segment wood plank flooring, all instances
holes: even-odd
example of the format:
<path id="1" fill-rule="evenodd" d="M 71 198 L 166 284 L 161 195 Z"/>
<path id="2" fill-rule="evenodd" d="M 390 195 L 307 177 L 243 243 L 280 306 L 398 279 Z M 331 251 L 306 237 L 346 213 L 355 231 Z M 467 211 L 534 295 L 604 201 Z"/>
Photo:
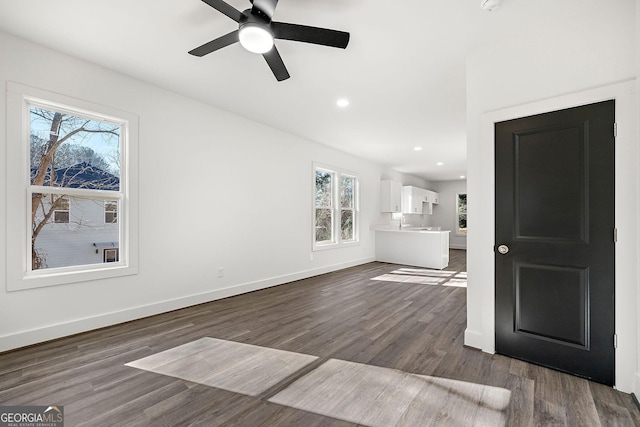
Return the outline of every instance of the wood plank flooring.
<path id="1" fill-rule="evenodd" d="M 466 268 L 464 251 L 452 250 L 449 271 L 457 274 L 443 274 L 382 263 L 372 263 L 263 290 L 155 316 L 6 353 L 0 355 L 0 405 L 64 405 L 66 426 L 353 426 L 358 424 L 274 403 L 268 400 L 331 359 L 394 369 L 408 373 L 507 389 L 512 393 L 504 415 L 508 426 L 566 425 L 571 426 L 640 426 L 640 414 L 631 397 L 600 384 L 499 355 L 490 355 L 463 346 L 463 333 L 466 323 L 466 288 L 461 286 Z M 317 360 L 254 397 L 129 367 L 124 364 L 204 338 L 208 337 L 316 356 Z M 470 414 L 456 425 L 477 425 L 471 409 L 459 407 L 460 414 Z M 435 417 L 433 425 L 451 425 L 452 421 Z M 398 281 L 371 279 L 390 276 Z"/>
<path id="2" fill-rule="evenodd" d="M 319 358 L 314 356 L 229 341 L 206 337 L 126 364 L 128 366 L 178 378 L 197 383 L 252 396 L 258 396 Z"/>

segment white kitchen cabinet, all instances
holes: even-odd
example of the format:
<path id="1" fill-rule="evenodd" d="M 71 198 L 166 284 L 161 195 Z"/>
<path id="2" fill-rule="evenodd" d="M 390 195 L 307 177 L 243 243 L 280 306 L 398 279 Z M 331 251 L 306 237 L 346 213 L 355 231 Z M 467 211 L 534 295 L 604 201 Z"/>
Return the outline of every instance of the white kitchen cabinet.
<path id="1" fill-rule="evenodd" d="M 426 195 L 427 190 L 420 188 L 412 186 L 403 186 L 402 189 L 402 213 L 411 214 L 423 214 L 423 203 L 426 199 L 427 193 Z"/>
<path id="2" fill-rule="evenodd" d="M 397 213 L 401 212 L 402 201 L 402 184 L 391 180 L 382 180 L 380 183 L 380 212 L 388 212 Z"/>
<path id="3" fill-rule="evenodd" d="M 439 193 L 429 190 L 425 190 L 427 191 L 427 195 L 426 202 L 433 204 L 438 204 L 439 202 Z"/>
<path id="4" fill-rule="evenodd" d="M 449 262 L 449 231 L 403 230 L 387 229 L 389 230 L 376 230 L 375 241 L 376 261 L 436 269 L 442 269 L 447 267 Z"/>

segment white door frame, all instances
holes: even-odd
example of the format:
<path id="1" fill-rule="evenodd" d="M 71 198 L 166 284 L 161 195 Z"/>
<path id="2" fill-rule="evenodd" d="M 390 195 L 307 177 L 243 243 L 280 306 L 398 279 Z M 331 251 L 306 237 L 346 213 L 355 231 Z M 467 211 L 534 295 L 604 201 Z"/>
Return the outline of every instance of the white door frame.
<path id="1" fill-rule="evenodd" d="M 616 115 L 617 131 L 615 160 L 616 164 L 615 219 L 618 232 L 615 272 L 616 278 L 615 319 L 618 344 L 615 357 L 616 368 L 615 383 L 617 389 L 628 392 L 640 389 L 640 377 L 637 372 L 637 352 L 638 319 L 636 313 L 638 302 L 638 226 L 640 191 L 639 178 L 638 122 L 636 108 L 635 80 L 624 82 L 486 113 L 481 115 L 479 140 L 481 157 L 481 173 L 468 179 L 478 179 L 480 184 L 473 187 L 482 189 L 483 194 L 469 196 L 481 198 L 481 202 L 469 204 L 470 227 L 468 243 L 468 258 L 475 258 L 475 262 L 470 262 L 468 287 L 480 300 L 469 300 L 467 304 L 481 304 L 481 325 L 468 324 L 465 333 L 465 344 L 495 354 L 495 271 L 493 250 L 495 235 L 495 179 L 494 123 L 612 99 L 616 100 Z"/>

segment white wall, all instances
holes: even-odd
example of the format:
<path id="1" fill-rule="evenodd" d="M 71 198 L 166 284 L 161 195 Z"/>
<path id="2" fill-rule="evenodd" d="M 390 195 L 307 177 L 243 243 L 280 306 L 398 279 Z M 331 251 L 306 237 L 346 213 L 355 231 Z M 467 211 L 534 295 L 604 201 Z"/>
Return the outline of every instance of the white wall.
<path id="1" fill-rule="evenodd" d="M 636 90 L 637 102 L 636 119 L 638 124 L 636 140 L 640 143 L 640 42 L 637 41 L 640 40 L 640 0 L 636 0 L 636 24 L 635 28 L 636 52 Z M 637 337 L 636 344 L 636 363 L 635 378 L 633 386 L 633 390 L 636 395 L 640 393 L 640 336 Z M 636 247 L 640 249 L 640 216 L 639 214 L 636 218 L 636 231 L 637 229 L 636 242 Z M 636 271 L 636 277 L 640 278 L 640 250 L 635 253 Z M 637 191 L 635 199 L 635 212 L 640 212 L 640 190 Z M 640 307 L 640 290 L 637 290 L 636 297 L 633 303 L 636 310 Z M 637 334 L 640 335 L 640 316 L 636 316 L 636 323 L 635 323 Z M 635 160 L 640 166 L 640 148 Z M 637 185 L 640 189 L 640 172 L 637 177 L 638 181 Z M 634 284 L 640 288 L 640 279 Z"/>
<path id="2" fill-rule="evenodd" d="M 374 233 L 368 228 L 379 221 L 379 183 L 383 171 L 377 166 L 349 155 L 242 118 L 114 72 L 4 34 L 0 32 L 0 85 L 12 81 L 134 113 L 139 116 L 139 231 L 139 275 L 19 291 L 7 292 L 4 274 L 0 278 L 0 351 L 239 293 L 374 260 Z M 356 172 L 360 177 L 361 245 L 316 252 L 310 262 L 312 212 L 312 165 L 315 161 Z M 0 175 L 0 241 L 6 240 L 6 207 L 6 185 L 5 173 Z M 6 139 L 6 93 L 0 91 L 0 145 L 17 143 Z M 6 271 L 6 247 L 0 246 L 0 271 Z M 0 151 L 0 163 L 4 169 L 6 153 L 4 149 Z M 217 278 L 217 267 L 224 267 L 225 277 Z"/>
<path id="3" fill-rule="evenodd" d="M 592 91 L 586 90 L 633 79 L 639 73 L 635 57 L 638 37 L 634 4 L 630 1 L 607 2 L 606 9 L 601 3 L 572 0 L 563 3 L 543 1 L 536 7 L 549 7 L 550 17 L 560 6 L 569 17 L 573 10 L 576 19 L 557 20 L 545 23 L 544 31 L 534 31 L 520 39 L 502 40 L 473 52 L 467 59 L 467 108 L 469 220 L 471 224 L 483 224 L 483 227 L 471 227 L 468 237 L 468 320 L 464 343 L 490 352 L 494 352 L 494 273 L 493 269 L 494 177 L 492 120 L 520 114 L 535 114 L 539 110 L 564 108 L 575 103 L 589 103 L 614 93 L 625 99 L 617 105 L 617 119 L 625 129 L 619 129 L 616 158 L 616 226 L 624 229 L 625 237 L 618 240 L 616 268 L 616 331 L 619 337 L 616 355 L 616 386 L 623 391 L 638 390 L 637 372 L 638 330 L 636 317 L 638 276 L 638 206 L 625 203 L 630 197 L 638 199 L 639 187 L 637 168 L 638 152 L 637 115 L 628 86 Z"/>
<path id="4" fill-rule="evenodd" d="M 433 205 L 433 214 L 427 216 L 429 226 L 439 226 L 444 230 L 450 230 L 449 244 L 450 248 L 459 249 L 466 249 L 467 245 L 467 237 L 464 235 L 456 235 L 457 223 L 457 217 L 456 213 L 457 203 L 456 195 L 467 192 L 467 181 L 462 179 L 450 181 L 437 181 L 432 183 L 431 189 L 439 193 L 440 197 L 439 205 Z"/>

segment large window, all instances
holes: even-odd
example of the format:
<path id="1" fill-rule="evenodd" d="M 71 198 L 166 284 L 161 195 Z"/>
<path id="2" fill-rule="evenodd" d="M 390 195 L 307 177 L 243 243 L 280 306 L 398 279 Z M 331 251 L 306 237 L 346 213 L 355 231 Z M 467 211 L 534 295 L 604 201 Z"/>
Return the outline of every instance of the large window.
<path id="1" fill-rule="evenodd" d="M 314 194 L 314 249 L 324 249 L 343 244 L 354 243 L 358 241 L 358 231 L 357 227 L 358 213 L 358 181 L 356 175 L 341 171 L 335 168 L 320 166 L 314 166 L 314 177 L 315 181 Z"/>
<path id="2" fill-rule="evenodd" d="M 456 194 L 456 234 L 461 235 L 467 235 L 467 194 Z"/>
<path id="3" fill-rule="evenodd" d="M 129 233 L 131 222 L 135 222 L 135 187 L 131 182 L 130 160 L 136 153 L 130 147 L 137 130 L 137 118 L 130 114 L 40 90 L 8 83 L 8 126 L 7 171 L 16 186 L 7 193 L 12 200 L 24 199 L 24 208 L 16 207 L 8 212 L 9 222 L 27 225 L 8 234 L 8 265 L 12 270 L 8 275 L 8 290 L 14 290 L 136 273 L 135 250 L 137 243 Z M 103 254 L 95 249 L 102 242 L 108 242 L 119 250 Z M 105 270 L 104 262 L 109 262 L 109 271 Z"/>

